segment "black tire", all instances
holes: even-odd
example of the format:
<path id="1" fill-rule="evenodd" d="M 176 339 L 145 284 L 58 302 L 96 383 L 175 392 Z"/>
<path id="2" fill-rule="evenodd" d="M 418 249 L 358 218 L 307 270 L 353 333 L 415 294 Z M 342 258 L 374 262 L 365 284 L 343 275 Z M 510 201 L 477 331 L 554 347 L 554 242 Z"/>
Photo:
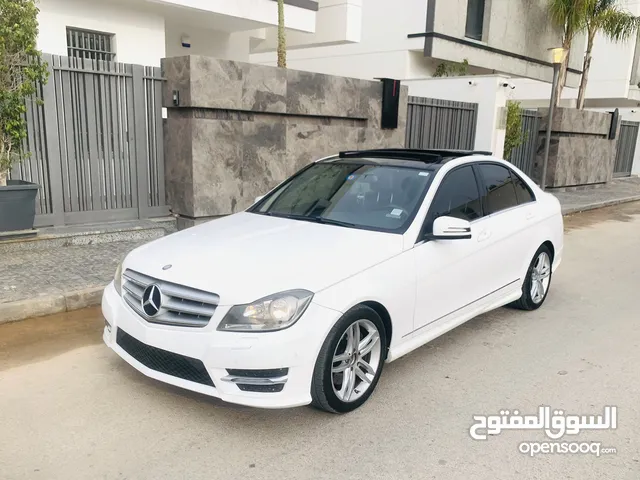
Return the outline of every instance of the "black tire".
<path id="1" fill-rule="evenodd" d="M 535 254 L 527 271 L 526 277 L 523 284 L 523 289 L 522 296 L 516 301 L 509 305 L 510 306 L 517 309 L 529 311 L 535 310 L 541 307 L 545 301 L 551 287 L 552 279 L 552 267 L 549 276 L 549 284 L 541 301 L 537 303 L 534 302 L 531 294 L 532 278 L 534 266 L 537 259 L 541 253 L 545 252 L 549 257 L 551 265 L 553 264 L 553 257 L 551 251 L 546 245 L 542 245 Z"/>
<path id="2" fill-rule="evenodd" d="M 364 305 L 355 307 L 343 315 L 329 333 L 319 353 L 314 370 L 311 389 L 312 403 L 313 407 L 332 413 L 347 413 L 356 409 L 366 402 L 375 389 L 382 372 L 387 352 L 386 333 L 383 321 L 374 310 Z M 363 393 L 361 397 L 352 402 L 345 402 L 338 398 L 333 389 L 332 378 L 332 369 L 334 353 L 339 342 L 346 330 L 358 320 L 367 319 L 375 325 L 379 332 L 381 345 L 380 352 L 379 366 L 368 390 Z"/>

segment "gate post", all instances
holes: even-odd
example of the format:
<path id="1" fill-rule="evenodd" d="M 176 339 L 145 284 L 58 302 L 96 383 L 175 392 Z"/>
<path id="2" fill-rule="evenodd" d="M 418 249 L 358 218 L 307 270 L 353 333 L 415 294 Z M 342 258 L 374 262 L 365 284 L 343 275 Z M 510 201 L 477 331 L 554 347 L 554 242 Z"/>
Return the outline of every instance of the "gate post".
<path id="1" fill-rule="evenodd" d="M 63 191 L 62 170 L 60 152 L 60 142 L 57 115 L 57 102 L 55 88 L 55 72 L 53 64 L 55 58 L 50 54 L 43 54 L 42 57 L 47 63 L 47 68 L 49 75 L 49 81 L 42 87 L 45 133 L 46 131 L 46 160 L 50 183 L 50 188 L 51 204 L 53 219 L 53 226 L 59 226 L 64 225 L 64 210 Z"/>
<path id="2" fill-rule="evenodd" d="M 132 73 L 133 95 L 133 108 L 135 140 L 135 155 L 137 179 L 138 207 L 138 218 L 148 218 L 150 213 L 149 200 L 148 169 L 147 165 L 148 159 L 148 152 L 146 120 L 144 76 L 144 67 L 140 65 L 133 65 Z"/>

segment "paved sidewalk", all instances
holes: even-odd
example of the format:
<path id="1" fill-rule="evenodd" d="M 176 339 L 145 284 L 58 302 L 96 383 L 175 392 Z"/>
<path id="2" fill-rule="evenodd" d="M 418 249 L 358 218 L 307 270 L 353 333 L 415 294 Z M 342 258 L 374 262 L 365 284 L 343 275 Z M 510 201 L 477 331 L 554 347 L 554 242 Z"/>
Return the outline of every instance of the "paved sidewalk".
<path id="1" fill-rule="evenodd" d="M 151 240 L 135 238 L 135 241 L 118 241 L 110 243 L 97 243 L 85 245 L 62 246 L 33 250 L 28 250 L 0 254 L 0 323 L 76 309 L 99 304 L 102 290 L 112 279 L 118 264 L 131 250 Z M 640 177 L 616 180 L 603 187 L 554 193 L 562 203 L 564 215 L 640 199 Z"/>
<path id="2" fill-rule="evenodd" d="M 562 210 L 564 215 L 575 213 L 631 201 L 640 200 L 640 177 L 633 177 L 617 179 L 603 186 L 563 192 L 552 192 L 560 201 L 562 205 Z"/>
<path id="3" fill-rule="evenodd" d="M 130 251 L 149 240 L 133 242 L 127 241 L 80 246 L 58 247 L 33 251 L 20 251 L 5 255 L 0 260 L 0 323 L 40 315 L 56 313 L 94 305 L 99 302 L 102 289 L 112 280 L 117 266 Z"/>

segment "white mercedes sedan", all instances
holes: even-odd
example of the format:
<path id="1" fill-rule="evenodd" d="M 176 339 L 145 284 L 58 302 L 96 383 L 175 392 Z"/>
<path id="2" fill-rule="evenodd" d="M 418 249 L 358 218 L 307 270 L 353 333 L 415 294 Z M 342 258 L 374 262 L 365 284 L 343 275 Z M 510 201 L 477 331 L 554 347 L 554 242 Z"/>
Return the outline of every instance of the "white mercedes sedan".
<path id="1" fill-rule="evenodd" d="M 314 162 L 259 199 L 247 210 L 158 239 L 131 252 L 118 269 L 113 282 L 106 288 L 102 302 L 105 343 L 129 364 L 151 378 L 238 404 L 267 408 L 291 407 L 310 404 L 330 412 L 346 413 L 364 404 L 376 388 L 385 362 L 391 362 L 478 315 L 508 304 L 527 311 L 541 307 L 549 292 L 552 275 L 560 263 L 563 249 L 563 222 L 559 202 L 511 164 L 483 152 L 386 149 L 342 153 Z"/>

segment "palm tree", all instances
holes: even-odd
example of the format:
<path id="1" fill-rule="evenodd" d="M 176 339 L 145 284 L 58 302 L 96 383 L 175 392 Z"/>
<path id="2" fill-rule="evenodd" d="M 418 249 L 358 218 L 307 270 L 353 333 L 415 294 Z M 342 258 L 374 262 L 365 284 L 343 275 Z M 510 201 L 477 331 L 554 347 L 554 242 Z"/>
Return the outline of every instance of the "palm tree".
<path id="1" fill-rule="evenodd" d="M 567 52 L 563 64 L 561 65 L 560 76 L 556 91 L 556 107 L 560 102 L 562 91 L 566 82 L 570 52 L 575 36 L 585 29 L 585 23 L 587 4 L 593 0 L 550 0 L 549 7 L 549 13 L 552 20 L 555 24 L 563 29 L 562 46 Z"/>
<path id="2" fill-rule="evenodd" d="M 612 41 L 617 42 L 625 41 L 635 34 L 640 26 L 640 19 L 616 5 L 616 0 L 587 0 L 586 5 L 585 28 L 587 35 L 587 47 L 583 67 L 583 72 L 579 90 L 577 108 L 582 110 L 584 107 L 586 90 L 592 58 L 592 51 L 596 34 L 601 32 Z"/>
<path id="3" fill-rule="evenodd" d="M 277 43 L 277 66 L 282 68 L 286 68 L 286 38 L 285 33 L 284 10 L 284 0 L 278 0 L 278 20 Z"/>

